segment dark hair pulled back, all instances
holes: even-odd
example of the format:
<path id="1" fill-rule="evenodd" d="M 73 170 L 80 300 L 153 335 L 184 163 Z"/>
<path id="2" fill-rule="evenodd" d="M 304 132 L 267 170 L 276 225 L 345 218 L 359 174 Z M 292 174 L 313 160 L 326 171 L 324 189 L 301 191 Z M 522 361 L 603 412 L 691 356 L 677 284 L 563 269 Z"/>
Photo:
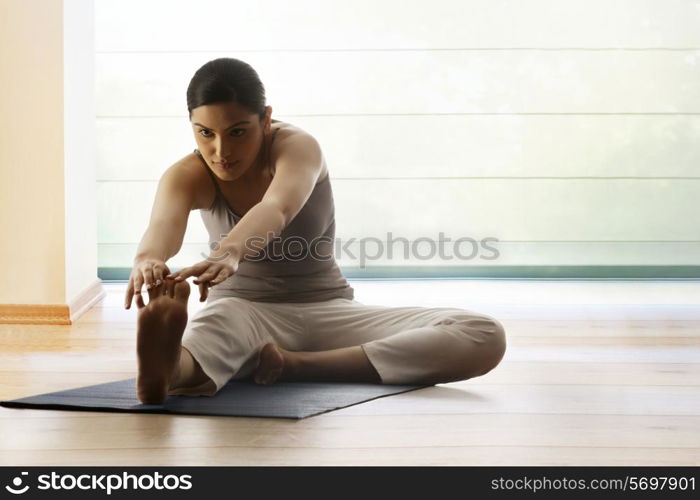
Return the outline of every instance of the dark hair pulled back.
<path id="1" fill-rule="evenodd" d="M 206 63 L 196 71 L 187 88 L 187 107 L 190 118 L 193 109 L 199 106 L 223 102 L 234 102 L 248 109 L 253 113 L 257 113 L 260 119 L 264 119 L 266 104 L 265 88 L 256 71 L 246 62 L 233 58 L 217 58 Z"/>

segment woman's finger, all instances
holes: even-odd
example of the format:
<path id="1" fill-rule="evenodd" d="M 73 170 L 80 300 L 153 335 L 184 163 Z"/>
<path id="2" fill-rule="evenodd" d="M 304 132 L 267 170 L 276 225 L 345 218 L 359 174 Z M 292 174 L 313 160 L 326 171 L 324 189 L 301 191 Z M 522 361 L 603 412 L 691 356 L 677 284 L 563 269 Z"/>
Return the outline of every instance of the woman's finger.
<path id="1" fill-rule="evenodd" d="M 138 309 L 144 308 L 146 305 L 144 302 L 142 294 L 137 294 L 136 297 L 135 301 Z"/>
<path id="2" fill-rule="evenodd" d="M 133 298 L 134 292 L 133 278 L 130 278 L 129 281 L 127 288 L 125 300 L 125 309 L 129 309 Z"/>
<path id="3" fill-rule="evenodd" d="M 220 283 L 226 279 L 228 278 L 228 273 L 226 270 L 222 269 L 211 281 L 212 284 L 215 285 Z"/>
<path id="4" fill-rule="evenodd" d="M 208 296 L 208 284 L 206 283 L 199 283 L 200 298 L 200 302 L 205 302 Z"/>
<path id="5" fill-rule="evenodd" d="M 207 271 L 201 275 L 195 280 L 193 280 L 193 283 L 197 284 L 210 281 L 215 277 L 216 273 L 215 271 Z"/>
<path id="6" fill-rule="evenodd" d="M 154 269 L 154 278 L 156 281 L 156 285 L 159 285 L 165 281 L 164 278 L 165 272 L 164 272 L 166 268 L 163 264 L 156 264 L 153 269 Z"/>
<path id="7" fill-rule="evenodd" d="M 134 280 L 134 294 L 136 295 L 140 295 L 142 290 L 143 282 L 143 278 L 141 274 L 142 273 L 138 273 Z"/>
<path id="8" fill-rule="evenodd" d="M 145 281 L 146 289 L 149 290 L 153 287 L 154 282 L 152 268 L 148 268 L 143 271 Z"/>
<path id="9" fill-rule="evenodd" d="M 194 272 L 194 268 L 195 267 L 192 266 L 181 269 L 175 273 L 174 272 L 174 277 L 177 281 L 181 281 L 195 274 Z"/>

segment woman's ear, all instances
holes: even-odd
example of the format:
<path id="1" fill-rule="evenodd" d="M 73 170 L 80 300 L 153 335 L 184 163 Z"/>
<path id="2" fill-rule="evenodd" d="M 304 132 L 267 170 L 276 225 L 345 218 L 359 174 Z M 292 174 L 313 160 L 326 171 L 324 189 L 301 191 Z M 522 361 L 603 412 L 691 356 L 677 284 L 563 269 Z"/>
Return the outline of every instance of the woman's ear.
<path id="1" fill-rule="evenodd" d="M 267 107 L 266 105 L 265 124 L 265 131 L 270 134 L 271 128 L 271 121 L 272 107 L 268 105 Z"/>

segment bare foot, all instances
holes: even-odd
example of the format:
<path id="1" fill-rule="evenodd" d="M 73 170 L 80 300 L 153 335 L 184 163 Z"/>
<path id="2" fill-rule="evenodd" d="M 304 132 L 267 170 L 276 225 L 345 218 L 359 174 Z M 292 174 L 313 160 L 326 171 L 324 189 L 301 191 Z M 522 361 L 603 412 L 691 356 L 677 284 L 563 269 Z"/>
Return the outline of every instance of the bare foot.
<path id="1" fill-rule="evenodd" d="M 178 282 L 167 278 L 164 283 L 149 290 L 149 302 L 145 305 L 140 297 L 138 298 L 137 341 L 138 370 L 137 385 L 137 397 L 143 404 L 161 404 L 165 401 L 170 384 L 177 376 L 181 346 L 181 341 L 187 322 L 187 303 L 190 292 L 190 284 L 185 280 Z"/>
<path id="2" fill-rule="evenodd" d="M 281 378 L 290 371 L 291 365 L 291 353 L 272 343 L 267 343 L 261 350 L 259 356 L 258 365 L 254 374 L 254 379 L 255 383 L 263 385 L 271 384 Z"/>

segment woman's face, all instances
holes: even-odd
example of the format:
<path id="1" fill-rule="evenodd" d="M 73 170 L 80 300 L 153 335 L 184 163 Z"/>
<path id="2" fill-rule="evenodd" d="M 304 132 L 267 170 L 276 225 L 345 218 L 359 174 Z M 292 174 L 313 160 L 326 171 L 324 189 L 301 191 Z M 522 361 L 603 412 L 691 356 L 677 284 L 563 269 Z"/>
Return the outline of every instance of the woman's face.
<path id="1" fill-rule="evenodd" d="M 233 181 L 241 178 L 252 179 L 257 175 L 258 157 L 262 147 L 265 132 L 269 133 L 272 107 L 267 106 L 263 121 L 254 113 L 236 103 L 228 102 L 200 106 L 192 110 L 190 119 L 198 148 L 210 167 L 218 177 L 225 181 Z"/>

